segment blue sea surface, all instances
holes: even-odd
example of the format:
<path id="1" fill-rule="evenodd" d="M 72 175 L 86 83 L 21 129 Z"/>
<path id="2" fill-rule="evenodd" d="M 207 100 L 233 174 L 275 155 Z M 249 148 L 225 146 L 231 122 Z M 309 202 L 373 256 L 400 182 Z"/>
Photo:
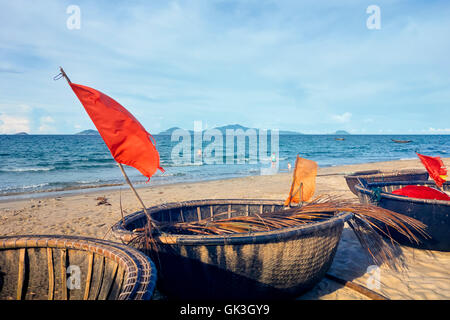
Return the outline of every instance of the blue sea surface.
<path id="1" fill-rule="evenodd" d="M 82 190 L 87 188 L 112 187 L 123 184 L 124 180 L 118 167 L 100 136 L 80 135 L 0 135 L 0 198 L 13 195 L 46 192 L 58 192 L 70 190 Z M 279 135 L 279 169 L 286 169 L 289 162 L 293 166 L 297 154 L 315 161 L 322 167 L 350 164 L 417 158 L 415 152 L 433 156 L 450 157 L 450 135 L 346 135 L 344 141 L 336 141 L 334 135 Z M 165 173 L 157 172 L 147 185 L 152 185 L 222 179 L 260 174 L 262 168 L 270 168 L 270 140 L 266 159 L 259 159 L 256 163 L 249 161 L 219 164 L 194 163 L 190 161 L 176 164 L 172 161 L 172 151 L 179 141 L 171 141 L 170 135 L 155 135 L 156 144 Z M 146 183 L 147 179 L 134 168 L 125 167 L 131 180 L 138 185 Z M 405 144 L 394 143 L 392 139 L 413 141 Z M 203 147 L 209 144 L 205 141 Z"/>

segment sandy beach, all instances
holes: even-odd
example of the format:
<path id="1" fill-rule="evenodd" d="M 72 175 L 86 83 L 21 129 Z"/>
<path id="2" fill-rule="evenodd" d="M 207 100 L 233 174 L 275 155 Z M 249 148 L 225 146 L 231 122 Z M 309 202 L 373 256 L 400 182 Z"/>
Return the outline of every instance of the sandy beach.
<path id="1" fill-rule="evenodd" d="M 125 185 L 119 190 L 108 191 L 86 190 L 76 194 L 37 198 L 26 200 L 0 201 L 0 235 L 43 234 L 59 234 L 88 236 L 116 241 L 109 231 L 111 226 L 121 218 L 120 207 L 120 198 L 125 216 L 140 209 L 138 203 L 129 188 Z M 152 186 L 151 182 L 145 187 L 139 188 L 139 192 L 147 206 L 170 202 L 188 200 L 222 198 L 285 199 L 289 191 L 292 175 L 286 171 L 276 175 L 266 176 L 252 176 L 241 178 L 193 183 Z M 450 299 L 450 252 L 427 252 L 402 246 L 408 270 L 393 271 L 384 266 L 380 268 L 380 284 L 373 290 L 390 299 Z M 343 279 L 366 286 L 372 275 L 366 271 L 371 264 L 350 228 L 346 225 L 330 273 Z M 318 173 L 316 195 L 323 194 L 341 195 L 350 198 L 357 198 L 349 191 L 344 178 L 345 174 L 361 170 L 379 169 L 383 170 L 423 168 L 419 160 L 394 161 L 320 168 Z M 323 279 L 315 288 L 298 299 L 367 299 L 367 297 L 327 279 Z M 107 197 L 107 204 L 98 205 L 97 197 Z M 450 167 L 450 158 L 444 158 L 445 166 Z"/>

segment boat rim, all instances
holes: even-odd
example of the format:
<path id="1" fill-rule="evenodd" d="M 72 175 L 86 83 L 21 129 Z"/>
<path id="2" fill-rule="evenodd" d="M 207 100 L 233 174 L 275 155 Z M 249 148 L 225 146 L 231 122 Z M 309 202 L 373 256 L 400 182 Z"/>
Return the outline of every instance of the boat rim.
<path id="1" fill-rule="evenodd" d="M 360 184 L 355 185 L 355 189 L 364 194 L 373 195 L 373 190 L 367 188 L 374 187 L 385 186 L 408 185 L 435 185 L 435 183 L 429 180 L 417 180 L 415 181 L 404 181 L 382 182 L 368 183 L 366 188 Z M 437 205 L 437 204 L 441 205 L 450 206 L 450 201 L 442 200 L 425 199 L 409 197 L 400 195 L 396 195 L 388 192 L 381 191 L 380 195 L 385 198 L 404 201 L 405 200 L 416 203 L 429 204 Z M 447 182 L 443 185 L 450 185 L 450 182 Z"/>
<path id="2" fill-rule="evenodd" d="M 418 169 L 407 169 L 393 170 L 389 170 L 385 171 L 377 169 L 372 169 L 374 170 L 365 170 L 353 172 L 345 175 L 344 177 L 347 178 L 372 178 L 372 176 L 380 175 L 384 175 L 387 177 L 395 176 L 401 174 L 424 174 L 428 172 L 426 170 Z"/>
<path id="3" fill-rule="evenodd" d="M 304 235 L 320 231 L 340 222 L 344 223 L 353 217 L 353 212 L 345 211 L 337 213 L 332 217 L 323 221 L 308 223 L 296 226 L 288 227 L 267 231 L 263 231 L 243 233 L 236 233 L 224 235 L 193 235 L 171 234 L 163 234 L 153 237 L 154 240 L 163 244 L 203 245 L 220 245 L 260 243 L 270 241 L 277 241 L 300 234 Z M 148 208 L 147 210 L 150 215 L 155 212 L 168 209 L 199 205 L 228 204 L 223 201 L 234 201 L 234 204 L 265 204 L 282 205 L 285 201 L 276 200 L 238 199 L 209 199 L 205 200 L 195 200 L 169 203 Z M 143 209 L 124 217 L 123 223 L 122 220 L 113 225 L 112 230 L 119 238 L 129 242 L 140 234 L 129 230 L 124 226 L 144 216 Z"/>

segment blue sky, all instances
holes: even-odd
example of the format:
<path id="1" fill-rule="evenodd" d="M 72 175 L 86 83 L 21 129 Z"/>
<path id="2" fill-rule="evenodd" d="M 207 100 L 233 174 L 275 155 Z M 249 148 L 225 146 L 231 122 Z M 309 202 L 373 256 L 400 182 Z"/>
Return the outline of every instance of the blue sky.
<path id="1" fill-rule="evenodd" d="M 448 1 L 280 1 L 227 1 L 223 0 L 173 1 L 0 1 L 0 133 L 14 133 L 20 131 L 39 134 L 73 133 L 94 127 L 78 100 L 64 81 L 52 81 L 62 65 L 73 82 L 93 87 L 111 96 L 136 116 L 149 132 L 156 133 L 173 126 L 192 129 L 194 121 L 201 120 L 208 127 L 237 123 L 251 127 L 300 131 L 304 133 L 328 133 L 343 129 L 356 134 L 400 134 L 450 133 L 450 5 Z M 369 30 L 366 25 L 368 5 L 378 5 L 381 11 L 381 30 Z M 78 5 L 81 11 L 81 29 L 69 30 L 66 23 L 70 15 L 66 12 L 68 5 Z"/>

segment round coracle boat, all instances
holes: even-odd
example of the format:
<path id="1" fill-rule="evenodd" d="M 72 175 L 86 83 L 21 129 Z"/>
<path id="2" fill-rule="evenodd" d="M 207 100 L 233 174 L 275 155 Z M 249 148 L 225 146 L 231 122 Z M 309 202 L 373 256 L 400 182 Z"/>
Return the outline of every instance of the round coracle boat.
<path id="1" fill-rule="evenodd" d="M 357 194 L 361 203 L 370 203 L 392 211 L 400 213 L 418 220 L 424 223 L 427 227 L 426 231 L 431 238 L 422 237 L 419 244 L 414 244 L 406 240 L 401 234 L 389 229 L 393 238 L 402 244 L 424 249 L 444 251 L 450 251 L 450 201 L 442 200 L 434 200 L 414 198 L 393 194 L 393 191 L 409 185 L 435 187 L 434 181 L 410 181 L 408 182 L 388 182 L 370 183 L 365 187 L 360 184 L 356 185 Z M 446 182 L 443 186 L 444 191 L 450 191 L 450 183 Z"/>
<path id="2" fill-rule="evenodd" d="M 113 226 L 113 234 L 124 242 L 146 252 L 158 266 L 158 289 L 170 298 L 187 299 L 276 299 L 295 297 L 312 287 L 323 278 L 332 263 L 345 222 L 353 216 L 350 212 L 338 213 L 325 221 L 313 222 L 293 227 L 288 227 L 270 231 L 216 235 L 159 234 L 154 236 L 157 249 L 146 250 L 136 239 L 141 235 L 140 231 L 147 223 L 146 215 L 142 212 L 135 212 Z M 204 200 L 173 203 L 152 207 L 147 210 L 153 219 L 160 223 L 188 222 L 221 217 L 252 216 L 283 209 L 283 201 L 269 200 Z"/>
<path id="3" fill-rule="evenodd" d="M 96 239 L 72 236 L 38 235 L 0 236 L 0 299 L 5 300 L 149 300 L 152 296 L 156 281 L 156 269 L 153 263 L 148 257 L 137 250 L 117 243 Z"/>
<path id="4" fill-rule="evenodd" d="M 346 181 L 349 188 L 356 196 L 357 192 L 355 186 L 359 183 L 358 179 L 364 179 L 368 183 L 381 182 L 404 181 L 410 181 L 427 180 L 429 176 L 428 172 L 424 170 L 408 169 L 404 169 L 406 170 L 390 171 L 371 170 L 363 171 L 358 171 L 351 174 L 345 176 Z"/>

